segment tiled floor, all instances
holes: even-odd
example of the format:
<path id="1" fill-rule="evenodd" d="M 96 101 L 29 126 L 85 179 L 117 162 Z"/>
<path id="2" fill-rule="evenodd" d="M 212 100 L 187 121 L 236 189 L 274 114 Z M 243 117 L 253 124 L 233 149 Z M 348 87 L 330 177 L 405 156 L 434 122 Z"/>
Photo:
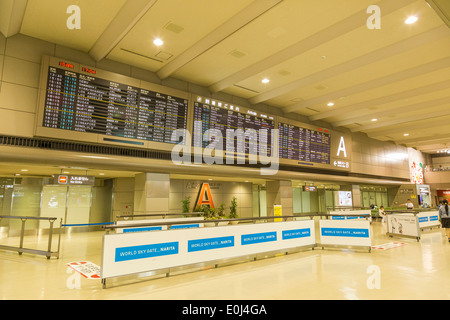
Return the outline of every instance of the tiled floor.
<path id="1" fill-rule="evenodd" d="M 111 287 L 103 289 L 100 280 L 90 280 L 80 277 L 65 265 L 69 262 L 87 260 L 101 266 L 102 232 L 65 234 L 62 237 L 60 258 L 48 260 L 44 257 L 27 254 L 20 256 L 14 252 L 0 251 L 0 298 L 8 300 L 13 299 L 79 299 L 83 300 L 94 299 L 218 299 L 222 300 L 237 299 L 285 300 L 302 299 L 450 299 L 450 245 L 443 229 L 434 229 L 423 232 L 421 241 L 405 238 L 390 238 L 385 235 L 384 227 L 379 221 L 372 224 L 374 245 L 396 242 L 401 242 L 405 245 L 387 250 L 374 250 L 370 253 L 361 251 L 316 249 L 244 263 L 175 275 L 168 277 L 162 275 L 149 280 L 136 282 L 136 278 L 115 281 Z M 0 239 L 0 244 L 13 243 L 18 239 Z M 46 236 L 41 236 L 39 246 L 46 247 Z M 36 237 L 31 237 L 30 241 L 36 241 Z M 25 245 L 32 246 L 31 242 Z"/>

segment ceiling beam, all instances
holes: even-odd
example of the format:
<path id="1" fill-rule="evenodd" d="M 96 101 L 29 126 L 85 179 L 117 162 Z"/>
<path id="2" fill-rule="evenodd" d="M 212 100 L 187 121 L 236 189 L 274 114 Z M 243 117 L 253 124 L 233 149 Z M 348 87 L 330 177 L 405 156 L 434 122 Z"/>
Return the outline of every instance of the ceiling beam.
<path id="1" fill-rule="evenodd" d="M 443 117 L 444 116 L 450 116 L 450 109 L 445 107 L 444 111 L 437 114 L 435 113 L 428 116 L 426 115 L 422 117 L 416 115 L 408 117 L 401 116 L 401 118 L 389 121 L 379 121 L 368 125 L 356 127 L 351 129 L 351 132 L 368 132 L 366 131 L 377 129 L 389 127 L 395 125 L 399 125 L 404 124 L 409 122 L 418 121 L 418 119 L 421 121 L 430 120 Z"/>
<path id="2" fill-rule="evenodd" d="M 450 86 L 450 80 L 446 80 L 438 83 L 435 83 L 421 87 L 415 88 L 405 91 L 387 96 L 385 96 L 366 101 L 356 104 L 343 107 L 336 108 L 329 111 L 316 114 L 309 117 L 310 120 L 314 121 L 336 116 L 348 113 L 352 113 L 355 110 L 360 110 L 364 108 L 369 108 L 373 106 L 376 106 L 406 99 L 443 90 L 447 90 Z"/>
<path id="3" fill-rule="evenodd" d="M 368 19 L 367 8 L 364 9 L 302 40 L 291 46 L 280 51 L 233 74 L 213 84 L 208 88 L 212 92 L 219 92 L 252 76 L 299 55 L 356 29 L 361 27 Z M 416 0 L 380 0 L 377 4 L 381 9 L 384 16 L 412 3 Z"/>
<path id="4" fill-rule="evenodd" d="M 356 58 L 319 72 L 285 85 L 263 93 L 249 99 L 252 104 L 255 104 L 272 99 L 299 89 L 305 86 L 323 81 L 328 78 L 351 71 L 364 66 L 383 60 L 437 40 L 450 35 L 448 28 L 445 26 L 440 26 L 435 28 L 385 47 Z"/>
<path id="5" fill-rule="evenodd" d="M 434 129 L 439 127 L 445 124 L 449 119 L 448 115 L 447 117 L 439 117 L 435 118 L 425 121 L 419 119 L 414 122 L 410 122 L 404 125 L 397 126 L 388 128 L 384 128 L 372 130 L 365 130 L 365 132 L 368 136 L 373 138 L 385 136 L 392 136 L 393 134 L 412 133 L 418 130 L 422 130 L 431 128 Z"/>
<path id="6" fill-rule="evenodd" d="M 370 124 L 360 126 L 351 130 L 353 132 L 363 131 L 366 129 L 370 129 L 385 126 L 390 124 L 401 123 L 417 119 L 417 116 L 407 117 L 403 117 L 400 119 L 388 121 L 378 119 L 379 117 L 383 119 L 393 114 L 399 113 L 403 115 L 406 109 L 410 113 L 417 111 L 421 111 L 443 105 L 450 104 L 450 97 L 446 97 L 438 99 L 406 105 L 402 105 L 401 107 L 391 108 L 386 108 L 378 112 L 363 115 L 349 119 L 333 122 L 333 126 L 343 126 L 360 122 L 361 121 L 367 121 L 376 118 L 379 120 Z M 442 115 L 444 114 L 440 113 L 434 116 Z M 421 119 L 426 119 L 426 114 L 425 116 Z M 450 114 L 450 108 L 449 111 Z"/>
<path id="7" fill-rule="evenodd" d="M 284 0 L 256 0 L 230 19 L 193 45 L 159 70 L 157 73 L 160 79 L 165 79 L 177 71 L 177 70 L 207 51 L 246 25 L 259 17 L 269 10 Z"/>
<path id="8" fill-rule="evenodd" d="M 340 98 L 354 94 L 385 86 L 391 84 L 408 79 L 429 73 L 450 67 L 450 57 L 440 59 L 415 67 L 410 68 L 393 74 L 372 80 L 350 87 L 340 90 L 321 96 L 308 100 L 283 108 L 283 112 L 296 112 L 305 108 L 321 104 L 325 104 L 330 101 L 334 101 Z"/>
<path id="9" fill-rule="evenodd" d="M 433 8 L 438 15 L 446 25 L 450 28 L 450 7 L 448 3 L 448 0 L 426 0 L 432 9 Z"/>
<path id="10" fill-rule="evenodd" d="M 128 0 L 122 7 L 119 12 L 96 42 L 89 52 L 92 58 L 97 62 L 105 58 L 137 23 L 158 0 Z"/>
<path id="11" fill-rule="evenodd" d="M 395 141 L 399 144 L 403 144 L 410 145 L 414 144 L 415 145 L 421 146 L 433 144 L 439 144 L 443 142 L 450 141 L 450 136 L 447 134 L 442 134 L 440 135 L 436 135 L 428 136 L 417 138 L 408 138 L 402 139 Z"/>
<path id="12" fill-rule="evenodd" d="M 0 3 L 0 32 L 7 38 L 19 33 L 20 32 L 27 5 L 28 0 L 2 0 Z"/>

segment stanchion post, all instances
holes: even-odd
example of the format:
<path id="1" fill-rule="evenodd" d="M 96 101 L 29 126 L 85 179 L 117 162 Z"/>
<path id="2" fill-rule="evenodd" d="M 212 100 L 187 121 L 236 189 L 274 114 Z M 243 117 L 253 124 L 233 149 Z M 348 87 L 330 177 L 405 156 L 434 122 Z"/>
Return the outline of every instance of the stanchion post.
<path id="1" fill-rule="evenodd" d="M 23 245 L 25 229 L 25 224 L 27 219 L 22 218 L 21 221 L 22 221 L 21 230 L 20 241 L 19 248 L 22 249 L 23 249 Z M 19 251 L 19 255 L 22 255 L 23 252 Z"/>
<path id="2" fill-rule="evenodd" d="M 52 243 L 53 227 L 54 221 L 57 219 L 49 219 L 50 224 L 49 235 L 48 241 L 48 245 L 47 256 L 46 254 L 47 259 L 50 259 L 51 257 L 51 249 Z"/>

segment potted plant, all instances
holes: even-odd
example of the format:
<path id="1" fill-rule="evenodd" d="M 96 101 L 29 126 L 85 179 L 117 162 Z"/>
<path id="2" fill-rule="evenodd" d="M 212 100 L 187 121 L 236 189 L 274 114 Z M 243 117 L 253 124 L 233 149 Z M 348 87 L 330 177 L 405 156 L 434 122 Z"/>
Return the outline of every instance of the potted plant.
<path id="1" fill-rule="evenodd" d="M 238 218 L 237 209 L 237 198 L 235 197 L 233 197 L 231 201 L 231 204 L 229 208 L 230 210 L 230 212 L 228 216 L 229 219 L 234 219 Z M 231 221 L 230 224 L 236 224 L 239 222 L 237 221 Z"/>
<path id="2" fill-rule="evenodd" d="M 203 216 L 205 220 L 211 220 L 216 219 L 215 214 L 215 209 L 205 205 L 206 206 L 201 207 L 199 211 L 202 212 L 203 212 Z M 213 222 L 205 222 L 204 225 L 208 227 L 210 226 L 214 226 L 216 224 Z"/>
<path id="3" fill-rule="evenodd" d="M 190 211 L 190 196 L 187 196 L 181 201 L 182 205 L 182 213 L 189 213 Z"/>
<path id="4" fill-rule="evenodd" d="M 224 219 L 226 218 L 225 213 L 225 204 L 223 203 L 221 203 L 219 207 L 215 209 L 215 213 L 217 214 L 217 218 L 220 219 Z M 218 225 L 226 225 L 229 223 L 227 222 L 219 222 Z"/>

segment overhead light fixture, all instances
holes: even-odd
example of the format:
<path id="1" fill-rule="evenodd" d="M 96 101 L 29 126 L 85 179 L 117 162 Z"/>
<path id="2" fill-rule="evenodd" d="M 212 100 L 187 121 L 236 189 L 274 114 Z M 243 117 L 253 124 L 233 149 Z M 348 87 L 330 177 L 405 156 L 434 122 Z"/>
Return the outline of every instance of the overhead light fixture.
<path id="1" fill-rule="evenodd" d="M 410 135 L 408 134 L 410 133 L 407 133 L 403 134 L 405 137 Z"/>
<path id="2" fill-rule="evenodd" d="M 157 39 L 154 39 L 153 43 L 157 46 L 161 46 L 165 43 L 159 38 L 155 38 Z"/>
<path id="3" fill-rule="evenodd" d="M 30 170 L 26 169 L 21 169 L 21 172 L 28 172 Z"/>
<path id="4" fill-rule="evenodd" d="M 333 102 L 331 102 L 327 104 L 329 105 L 327 106 L 331 107 L 335 105 L 335 103 Z"/>
<path id="5" fill-rule="evenodd" d="M 408 17 L 405 21 L 405 24 L 413 24 L 418 21 L 418 17 L 416 16 L 412 16 Z"/>
<path id="6" fill-rule="evenodd" d="M 261 82 L 264 84 L 266 84 L 270 82 L 271 81 L 267 78 L 264 78 L 264 80 L 263 78 Z"/>
<path id="7" fill-rule="evenodd" d="M 379 120 L 375 118 L 370 121 L 375 122 Z"/>

